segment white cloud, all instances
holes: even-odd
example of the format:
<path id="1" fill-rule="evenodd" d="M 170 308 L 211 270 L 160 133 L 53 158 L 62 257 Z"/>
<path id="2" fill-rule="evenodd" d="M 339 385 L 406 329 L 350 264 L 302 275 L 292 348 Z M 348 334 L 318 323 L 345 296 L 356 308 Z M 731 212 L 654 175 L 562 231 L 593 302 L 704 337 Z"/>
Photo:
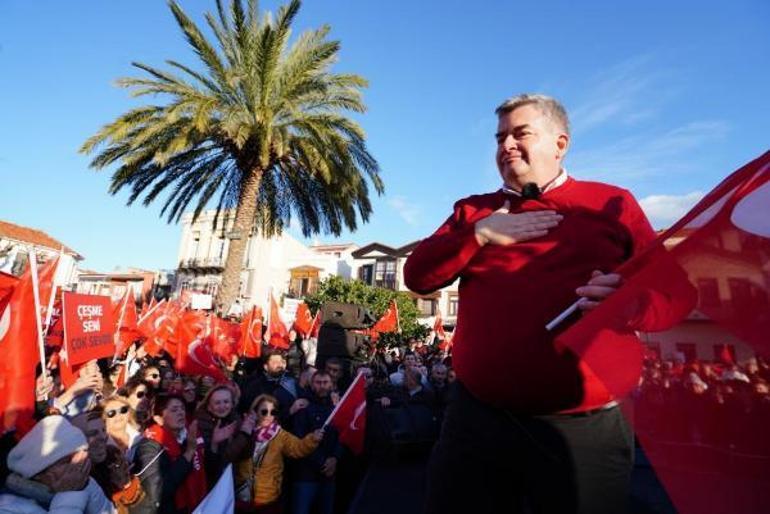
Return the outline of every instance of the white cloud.
<path id="1" fill-rule="evenodd" d="M 408 224 L 412 226 L 415 226 L 419 224 L 420 212 L 419 208 L 414 204 L 408 201 L 404 196 L 399 195 L 388 198 L 388 205 L 395 210 L 400 217 Z"/>
<path id="2" fill-rule="evenodd" d="M 730 129 L 725 122 L 710 120 L 690 122 L 664 131 L 654 130 L 650 133 L 625 137 L 614 143 L 576 152 L 568 157 L 568 168 L 584 178 L 609 181 L 615 183 L 636 179 L 663 178 L 692 171 L 696 162 L 693 158 L 694 150 L 707 144 L 712 144 L 722 140 Z"/>
<path id="3" fill-rule="evenodd" d="M 650 195 L 640 200 L 639 202 L 643 210 L 655 228 L 660 229 L 665 228 L 677 221 L 697 203 L 705 194 L 701 191 L 695 191 L 682 195 Z"/>

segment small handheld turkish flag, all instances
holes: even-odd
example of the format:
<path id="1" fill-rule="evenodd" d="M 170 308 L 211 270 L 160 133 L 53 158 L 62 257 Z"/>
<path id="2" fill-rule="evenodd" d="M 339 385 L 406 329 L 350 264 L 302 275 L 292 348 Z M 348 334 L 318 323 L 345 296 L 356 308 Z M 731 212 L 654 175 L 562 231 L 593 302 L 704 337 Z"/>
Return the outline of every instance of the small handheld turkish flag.
<path id="1" fill-rule="evenodd" d="M 366 423 L 366 402 L 365 377 L 360 373 L 355 379 L 343 396 L 329 417 L 325 424 L 333 426 L 338 430 L 340 442 L 349 448 L 356 454 L 362 454 L 364 447 L 364 439 Z"/>

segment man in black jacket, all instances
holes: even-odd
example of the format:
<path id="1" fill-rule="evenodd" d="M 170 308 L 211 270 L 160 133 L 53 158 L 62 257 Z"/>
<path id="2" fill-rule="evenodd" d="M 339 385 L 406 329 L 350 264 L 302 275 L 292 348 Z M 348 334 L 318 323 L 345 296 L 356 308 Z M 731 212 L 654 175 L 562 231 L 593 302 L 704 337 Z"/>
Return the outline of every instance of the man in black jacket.
<path id="1" fill-rule="evenodd" d="M 333 510 L 336 468 L 342 449 L 340 445 L 337 432 L 332 427 L 327 427 L 323 440 L 315 451 L 309 456 L 298 461 L 295 470 L 295 479 L 293 489 L 292 514 L 309 514 L 313 504 L 318 504 L 320 514 L 331 514 Z M 325 371 L 316 371 L 311 380 L 312 395 L 308 400 L 308 405 L 294 414 L 294 435 L 301 437 L 322 427 L 334 408 L 330 395 L 333 386 L 331 378 Z"/>

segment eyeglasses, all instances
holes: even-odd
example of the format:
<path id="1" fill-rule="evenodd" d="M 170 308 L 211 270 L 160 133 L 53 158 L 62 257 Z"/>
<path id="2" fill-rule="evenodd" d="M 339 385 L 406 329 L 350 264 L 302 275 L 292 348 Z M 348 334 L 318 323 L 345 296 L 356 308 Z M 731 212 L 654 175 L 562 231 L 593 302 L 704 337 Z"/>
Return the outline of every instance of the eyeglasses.
<path id="1" fill-rule="evenodd" d="M 278 412 L 276 409 L 272 409 L 270 410 L 266 409 L 262 409 L 259 411 L 262 416 L 267 416 L 268 414 L 272 416 L 274 416 L 279 413 Z"/>
<path id="2" fill-rule="evenodd" d="M 118 414 L 119 413 L 124 415 L 129 412 L 129 407 L 127 406 L 123 406 L 119 409 L 115 410 L 115 409 L 108 410 L 104 413 L 108 418 L 112 418 Z"/>

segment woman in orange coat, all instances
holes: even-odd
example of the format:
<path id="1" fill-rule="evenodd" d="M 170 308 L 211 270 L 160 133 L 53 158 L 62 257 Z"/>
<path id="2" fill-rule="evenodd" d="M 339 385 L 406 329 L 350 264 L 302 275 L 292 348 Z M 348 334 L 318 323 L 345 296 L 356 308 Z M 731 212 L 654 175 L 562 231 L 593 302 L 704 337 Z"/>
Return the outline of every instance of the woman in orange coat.
<path id="1" fill-rule="evenodd" d="M 249 457 L 238 464 L 236 472 L 236 494 L 239 512 L 251 512 L 265 514 L 281 513 L 280 499 L 285 457 L 302 458 L 312 453 L 323 438 L 323 430 L 319 429 L 300 439 L 280 427 L 277 421 L 278 409 L 278 402 L 273 396 L 262 394 L 255 399 L 248 414 L 255 424 L 252 436 L 254 448 Z"/>

